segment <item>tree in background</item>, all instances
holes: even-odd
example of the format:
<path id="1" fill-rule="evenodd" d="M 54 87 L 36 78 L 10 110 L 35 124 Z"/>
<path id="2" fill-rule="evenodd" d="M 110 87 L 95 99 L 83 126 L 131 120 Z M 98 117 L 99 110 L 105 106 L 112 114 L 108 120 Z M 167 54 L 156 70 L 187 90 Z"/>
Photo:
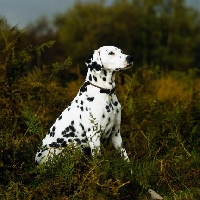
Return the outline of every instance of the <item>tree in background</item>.
<path id="1" fill-rule="evenodd" d="M 42 53 L 41 57 L 36 54 L 32 54 L 33 58 L 32 61 L 33 65 L 42 66 L 41 59 L 43 63 L 48 65 L 57 61 L 61 61 L 67 56 L 72 57 L 74 65 L 80 65 L 83 72 L 87 72 L 84 63 L 87 57 L 93 50 L 105 45 L 114 45 L 124 50 L 123 51 L 133 55 L 135 62 L 134 67 L 143 66 L 147 64 L 157 64 L 164 69 L 171 70 L 180 70 L 184 71 L 190 68 L 194 68 L 199 66 L 200 30 L 200 17 L 199 12 L 191 8 L 185 6 L 184 0 L 133 0 L 129 1 L 119 0 L 115 0 L 113 4 L 109 6 L 105 6 L 103 1 L 94 1 L 85 3 L 77 2 L 72 9 L 66 11 L 66 13 L 58 14 L 54 19 L 53 25 L 44 16 L 27 28 L 27 44 L 32 41 L 32 45 L 36 46 L 51 40 L 57 41 L 51 49 Z M 2 41 L 0 41 L 0 46 L 2 45 Z"/>
<path id="2" fill-rule="evenodd" d="M 171 0 L 169 1 L 164 1 L 162 8 L 160 17 L 161 25 L 161 29 L 163 37 L 162 38 L 162 42 L 159 48 L 160 52 L 161 59 L 159 64 L 165 63 L 166 67 L 178 70 L 184 70 L 190 67 L 197 67 L 197 61 L 194 57 L 199 53 L 195 49 L 195 47 L 198 47 L 200 43 L 200 22 L 199 13 L 192 9 L 184 6 L 184 0 L 179 0 L 175 1 Z"/>
<path id="3" fill-rule="evenodd" d="M 183 0 L 172 1 L 156 0 L 158 1 L 136 0 L 131 1 L 117 1 L 112 5 L 108 7 L 105 7 L 102 2 L 84 4 L 80 3 L 76 3 L 72 9 L 63 14 L 58 15 L 55 20 L 55 24 L 59 40 L 64 47 L 66 54 L 71 56 L 75 62 L 82 65 L 89 52 L 103 45 L 115 45 L 134 55 L 136 67 L 146 64 L 158 64 L 164 68 L 180 70 L 184 70 L 190 67 L 197 67 L 197 57 L 198 51 L 196 50 L 200 43 L 200 20 L 199 13 L 193 9 L 186 7 Z"/>

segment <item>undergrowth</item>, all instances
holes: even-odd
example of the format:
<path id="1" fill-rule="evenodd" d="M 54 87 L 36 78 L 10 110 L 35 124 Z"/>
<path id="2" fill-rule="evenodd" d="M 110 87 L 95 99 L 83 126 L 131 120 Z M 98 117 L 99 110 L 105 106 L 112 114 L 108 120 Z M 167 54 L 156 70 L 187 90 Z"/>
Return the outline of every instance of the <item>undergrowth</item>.
<path id="1" fill-rule="evenodd" d="M 128 71 L 124 76 L 125 84 L 120 84 L 120 77 L 118 77 L 117 94 L 122 105 L 122 119 L 121 132 L 126 150 L 130 158 L 130 163 L 126 162 L 120 156 L 119 152 L 115 151 L 110 141 L 103 141 L 101 146 L 102 154 L 94 158 L 84 155 L 79 149 L 69 146 L 47 163 L 40 166 L 35 165 L 34 158 L 38 147 L 51 124 L 73 98 L 74 91 L 79 91 L 81 77 L 76 81 L 65 83 L 59 77 L 59 73 L 68 73 L 72 64 L 70 58 L 50 66 L 36 67 L 30 70 L 29 65 L 31 61 L 29 55 L 33 51 L 38 52 L 50 47 L 53 43 L 42 44 L 41 47 L 24 47 L 22 42 L 24 35 L 17 29 L 8 30 L 4 25 L 1 30 L 5 41 L 5 49 L 1 51 L 0 80 L 1 87 L 0 96 L 1 107 L 0 120 L 0 178 L 0 199 L 20 199 L 89 199 L 121 199 L 142 200 L 151 198 L 147 192 L 149 188 L 153 189 L 165 199 L 200 199 L 200 160 L 199 149 L 200 139 L 199 135 L 200 129 L 200 105 L 199 80 L 195 70 L 186 72 L 171 72 L 166 74 L 156 66 L 146 66 L 135 71 Z"/>

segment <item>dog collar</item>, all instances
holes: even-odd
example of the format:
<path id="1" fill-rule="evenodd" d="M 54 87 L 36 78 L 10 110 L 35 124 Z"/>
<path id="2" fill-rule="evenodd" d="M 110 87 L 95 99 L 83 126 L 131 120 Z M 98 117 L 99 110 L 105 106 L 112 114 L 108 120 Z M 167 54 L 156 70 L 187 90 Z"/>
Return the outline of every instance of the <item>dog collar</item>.
<path id="1" fill-rule="evenodd" d="M 100 89 L 100 93 L 105 93 L 111 95 L 115 92 L 115 88 L 117 87 L 111 88 L 113 89 L 108 89 L 100 87 L 96 85 L 95 85 L 92 83 L 88 81 L 87 81 L 89 84 Z"/>

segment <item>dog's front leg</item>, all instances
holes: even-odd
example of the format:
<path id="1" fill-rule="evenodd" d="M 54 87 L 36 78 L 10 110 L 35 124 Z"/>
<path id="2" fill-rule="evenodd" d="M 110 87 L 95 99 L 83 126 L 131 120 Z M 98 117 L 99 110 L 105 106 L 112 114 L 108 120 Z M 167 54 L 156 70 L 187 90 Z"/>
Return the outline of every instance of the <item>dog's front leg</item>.
<path id="1" fill-rule="evenodd" d="M 91 154 L 94 156 L 95 153 L 100 154 L 100 133 L 98 133 L 98 132 L 91 129 L 88 129 L 90 130 L 86 133 L 87 139 L 88 137 L 88 142 L 91 149 Z"/>
<path id="2" fill-rule="evenodd" d="M 117 132 L 113 132 L 112 135 L 112 142 L 115 148 L 120 150 L 122 158 L 123 156 L 125 160 L 129 161 L 129 158 L 125 149 L 125 148 L 122 147 L 122 139 L 121 135 L 119 131 L 119 128 Z"/>
<path id="3" fill-rule="evenodd" d="M 120 133 L 119 131 L 114 133 L 113 131 L 112 138 L 112 142 L 115 148 L 120 150 L 122 158 L 123 156 L 125 160 L 129 162 L 130 162 L 129 158 L 125 149 L 125 148 L 122 147 L 122 138 Z M 131 168 L 130 171 L 131 175 L 133 173 Z"/>

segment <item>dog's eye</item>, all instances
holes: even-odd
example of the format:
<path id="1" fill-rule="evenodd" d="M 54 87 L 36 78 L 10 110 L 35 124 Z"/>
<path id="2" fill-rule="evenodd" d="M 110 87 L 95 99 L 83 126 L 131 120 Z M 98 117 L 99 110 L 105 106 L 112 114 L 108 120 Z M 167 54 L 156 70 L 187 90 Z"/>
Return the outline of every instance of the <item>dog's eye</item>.
<path id="1" fill-rule="evenodd" d="M 114 53 L 112 51 L 107 54 L 109 55 L 114 55 Z"/>

